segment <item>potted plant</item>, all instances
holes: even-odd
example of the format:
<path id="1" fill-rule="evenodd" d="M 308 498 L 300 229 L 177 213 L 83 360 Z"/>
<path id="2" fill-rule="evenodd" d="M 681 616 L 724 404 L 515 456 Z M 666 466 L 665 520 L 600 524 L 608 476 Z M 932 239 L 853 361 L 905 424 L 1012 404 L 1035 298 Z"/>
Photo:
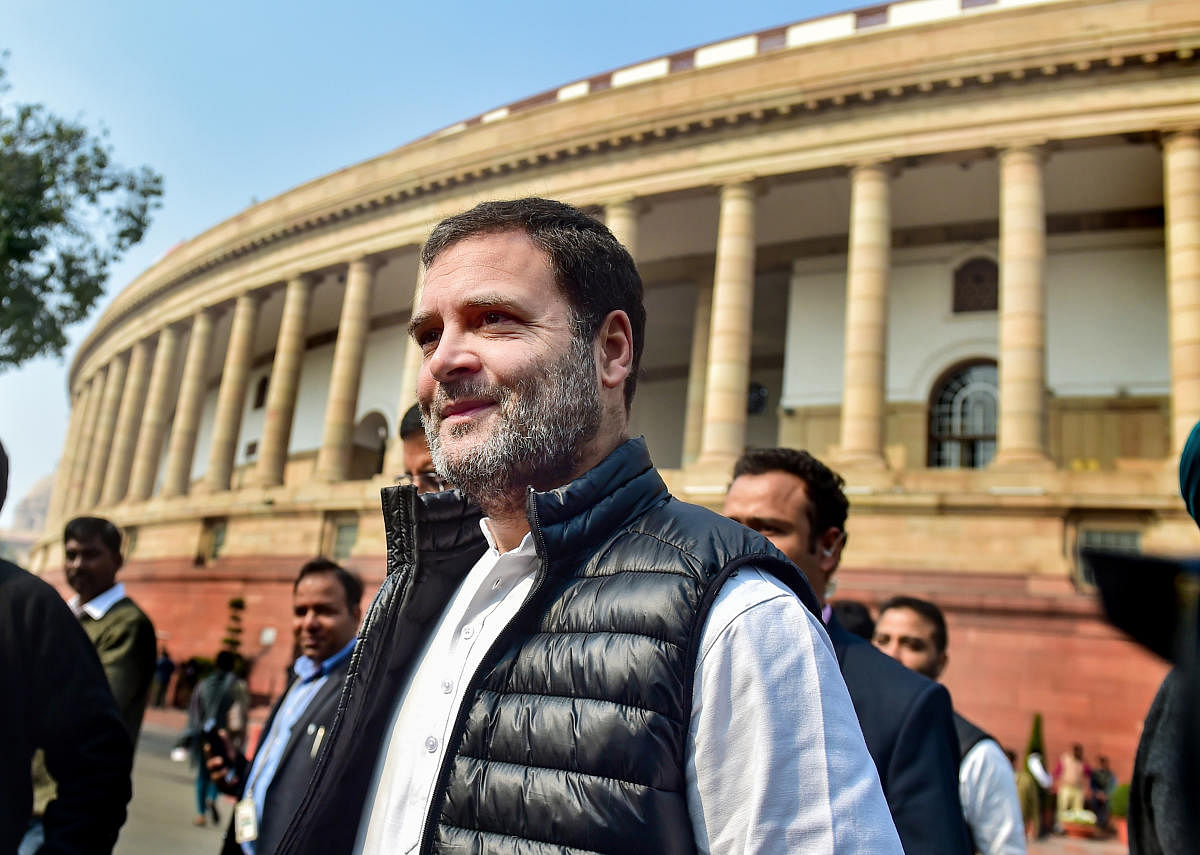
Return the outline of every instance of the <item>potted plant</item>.
<path id="1" fill-rule="evenodd" d="M 1122 843 L 1128 844 L 1128 831 L 1127 822 L 1130 792 L 1129 784 L 1121 784 L 1115 788 L 1109 801 L 1110 822 L 1116 832 L 1118 840 Z"/>
<path id="2" fill-rule="evenodd" d="M 1085 810 L 1068 810 L 1059 814 L 1059 823 L 1066 835 L 1075 838 L 1090 838 L 1095 835 L 1097 819 L 1095 812 Z"/>

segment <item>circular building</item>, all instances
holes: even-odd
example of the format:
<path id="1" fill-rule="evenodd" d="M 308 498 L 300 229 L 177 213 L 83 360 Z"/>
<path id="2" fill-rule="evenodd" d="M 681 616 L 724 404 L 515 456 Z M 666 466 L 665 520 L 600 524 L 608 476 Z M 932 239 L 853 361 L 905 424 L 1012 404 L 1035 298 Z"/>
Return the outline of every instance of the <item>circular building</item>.
<path id="1" fill-rule="evenodd" d="M 845 475 L 852 508 L 838 594 L 874 603 L 901 591 L 936 600 L 949 614 L 952 664 L 945 677 L 961 710 L 1018 750 L 1024 745 L 1033 712 L 1043 712 L 1050 748 L 1078 740 L 1128 774 L 1139 723 L 1164 669 L 1104 625 L 1075 557 L 1077 545 L 1195 551 L 1200 540 L 1176 493 L 1174 462 L 1200 407 L 1200 4 L 1172 0 L 905 0 L 732 38 L 601 74 L 490 111 L 256 205 L 181 246 L 129 284 L 98 320 L 71 365 L 72 414 L 45 535 L 34 548 L 34 567 L 61 583 L 60 522 L 83 511 L 111 516 L 129 536 L 124 580 L 178 655 L 211 654 L 224 639 L 230 600 L 244 599 L 242 652 L 259 660 L 251 683 L 258 692 L 279 691 L 288 657 L 290 583 L 301 562 L 320 552 L 338 558 L 377 584 L 386 570 L 378 493 L 400 471 L 396 424 L 413 399 L 419 354 L 404 333 L 419 278 L 418 247 L 439 219 L 483 199 L 543 194 L 596 211 L 633 252 L 645 279 L 648 321 L 643 372 L 631 419 L 678 496 L 717 507 L 745 445 L 805 446 Z"/>

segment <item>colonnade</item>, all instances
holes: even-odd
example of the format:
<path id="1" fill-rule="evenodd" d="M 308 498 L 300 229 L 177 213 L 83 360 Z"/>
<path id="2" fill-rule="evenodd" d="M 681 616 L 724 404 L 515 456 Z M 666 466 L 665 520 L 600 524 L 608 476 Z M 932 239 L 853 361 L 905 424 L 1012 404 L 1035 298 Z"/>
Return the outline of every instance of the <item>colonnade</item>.
<path id="1" fill-rule="evenodd" d="M 65 450 L 50 505 L 53 520 L 95 506 L 150 498 L 168 426 L 171 430 L 161 495 L 171 497 L 188 494 L 205 387 L 204 368 L 219 317 L 230 309 L 228 303 L 203 307 L 190 318 L 171 322 L 117 355 L 75 385 Z M 1034 140 L 999 151 L 999 419 L 995 467 L 1049 467 L 1045 379 L 1045 212 L 1042 144 Z M 698 289 L 684 422 L 683 463 L 727 470 L 745 446 L 755 279 L 757 185 L 754 176 L 744 176 L 719 187 L 719 216 L 713 279 Z M 844 468 L 885 468 L 887 317 L 891 239 L 890 185 L 898 165 L 874 161 L 852 164 L 840 444 L 837 463 Z M 1171 449 L 1177 455 L 1192 424 L 1200 419 L 1200 134 L 1192 129 L 1163 136 L 1171 394 Z M 325 483 L 346 480 L 350 466 L 356 410 L 369 328 L 371 293 L 382 258 L 362 255 L 345 261 L 346 281 L 314 479 Z M 266 487 L 282 485 L 305 350 L 305 332 L 316 276 L 304 272 L 287 278 L 257 460 L 248 483 Z M 197 489 L 213 493 L 230 489 L 261 305 L 266 289 L 237 296 L 220 382 L 207 471 Z M 627 197 L 608 201 L 604 213 L 612 230 L 637 257 L 639 216 L 647 201 Z M 398 396 L 396 423 L 414 399 L 419 352 L 410 342 Z M 190 323 L 190 336 L 178 395 L 170 394 L 183 333 Z M 386 456 L 387 471 L 399 471 L 399 443 L 393 440 Z"/>

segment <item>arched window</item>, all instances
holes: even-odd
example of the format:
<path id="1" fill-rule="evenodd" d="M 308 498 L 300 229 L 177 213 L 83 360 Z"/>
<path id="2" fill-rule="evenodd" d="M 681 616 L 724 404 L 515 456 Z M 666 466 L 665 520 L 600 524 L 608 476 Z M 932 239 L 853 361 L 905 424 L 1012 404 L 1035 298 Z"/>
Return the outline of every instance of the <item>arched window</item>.
<path id="1" fill-rule="evenodd" d="M 929 466 L 937 468 L 982 468 L 988 465 L 995 454 L 998 404 L 997 365 L 993 362 L 981 361 L 955 367 L 934 386 L 930 410 Z"/>
<path id="2" fill-rule="evenodd" d="M 998 268 L 996 262 L 987 257 L 974 257 L 961 264 L 954 272 L 952 310 L 955 313 L 994 311 L 998 310 Z"/>

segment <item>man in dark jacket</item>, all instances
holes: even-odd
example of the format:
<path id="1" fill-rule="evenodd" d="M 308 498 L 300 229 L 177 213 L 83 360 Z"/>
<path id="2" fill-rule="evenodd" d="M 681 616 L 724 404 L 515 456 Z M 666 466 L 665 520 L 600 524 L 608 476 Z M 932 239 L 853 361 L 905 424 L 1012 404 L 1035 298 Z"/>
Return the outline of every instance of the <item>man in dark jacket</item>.
<path id="1" fill-rule="evenodd" d="M 841 477 L 807 452 L 786 448 L 748 450 L 735 464 L 732 482 L 723 507 L 725 515 L 763 534 L 803 571 L 822 605 L 824 618 L 868 748 L 875 763 L 898 832 L 907 854 L 970 852 L 958 794 L 958 750 L 949 694 L 944 688 L 906 668 L 843 628 L 827 603 L 846 539 L 847 502 Z"/>
<path id="2" fill-rule="evenodd" d="M 426 278 L 409 329 L 423 354 L 417 395 L 437 473 L 463 491 L 418 495 L 411 485 L 383 491 L 389 571 L 363 627 L 332 733 L 280 852 L 591 852 L 668 855 L 695 851 L 897 853 L 900 847 L 810 589 L 797 569 L 762 537 L 705 510 L 670 497 L 641 440 L 625 438 L 645 326 L 641 281 L 628 253 L 601 223 L 562 203 L 527 199 L 483 204 L 440 223 L 422 250 Z"/>
<path id="3" fill-rule="evenodd" d="M 361 616 L 362 582 L 353 574 L 330 560 L 319 558 L 304 564 L 295 580 L 293 596 L 293 632 L 301 655 L 293 667 L 295 677 L 269 714 L 252 764 L 239 753 L 228 767 L 222 757 L 212 757 L 208 762 L 209 773 L 223 791 L 240 798 L 225 839 L 223 855 L 273 855 L 308 783 L 333 719 Z"/>
<path id="4" fill-rule="evenodd" d="M 58 782 L 57 796 L 46 806 L 39 833 L 44 836 L 44 851 L 58 853 L 111 853 L 124 820 L 131 791 L 130 776 L 133 750 L 93 646 L 55 589 L 12 563 L 0 560 L 0 709 L 0 732 L 5 746 L 0 751 L 0 853 L 16 852 L 32 816 L 31 762 L 35 749 L 44 749 L 45 766 Z M 8 458 L 0 445 L 0 509 L 4 502 L 8 479 Z"/>

